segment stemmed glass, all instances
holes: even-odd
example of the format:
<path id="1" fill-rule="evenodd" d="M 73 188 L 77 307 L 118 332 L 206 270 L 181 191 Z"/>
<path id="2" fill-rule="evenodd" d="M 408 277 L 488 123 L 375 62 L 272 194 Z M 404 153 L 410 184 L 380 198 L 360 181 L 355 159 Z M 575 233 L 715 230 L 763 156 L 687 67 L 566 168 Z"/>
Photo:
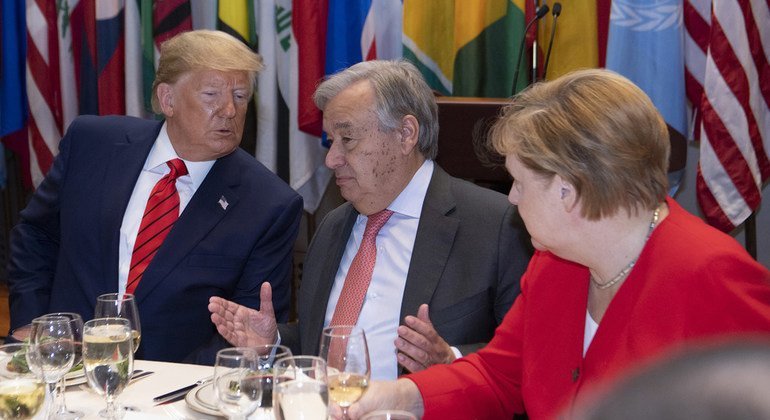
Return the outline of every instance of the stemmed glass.
<path id="1" fill-rule="evenodd" d="M 368 387 L 371 372 L 368 348 L 364 331 L 361 327 L 344 325 L 324 328 L 320 348 L 320 356 L 327 361 L 329 395 L 332 400 L 340 406 L 343 412 L 343 418 L 348 418 L 347 411 L 351 404 L 359 400 Z"/>
<path id="2" fill-rule="evenodd" d="M 124 318 L 96 318 L 85 323 L 83 333 L 83 362 L 86 375 L 89 385 L 100 395 L 104 395 L 107 405 L 106 409 L 99 412 L 100 416 L 111 419 L 118 419 L 122 417 L 124 411 L 114 401 L 127 385 L 133 373 L 133 360 L 132 327 L 128 320 Z"/>
<path id="3" fill-rule="evenodd" d="M 327 370 L 325 361 L 321 357 L 311 356 L 294 356 L 281 359 L 274 364 L 273 395 L 273 414 L 277 420 L 293 420 L 297 419 L 310 420 L 326 420 L 328 416 Z"/>
<path id="4" fill-rule="evenodd" d="M 61 402 L 61 391 L 56 384 L 69 372 L 73 365 L 75 358 L 74 336 L 70 319 L 62 316 L 44 315 L 33 320 L 30 336 L 30 344 L 26 357 L 32 371 L 39 375 L 47 384 L 54 403 L 49 406 L 46 418 L 56 418 L 57 402 Z"/>
<path id="5" fill-rule="evenodd" d="M 45 398 L 45 385 L 42 379 L 29 370 L 25 357 L 28 347 L 26 343 L 15 343 L 11 344 L 0 345 L 0 419 L 24 420 L 33 418 L 43 405 Z"/>
<path id="6" fill-rule="evenodd" d="M 256 410 L 261 403 L 262 393 L 260 376 L 257 371 L 257 353 L 255 349 L 243 347 L 221 349 L 216 356 L 214 379 L 213 385 L 219 410 L 230 419 L 244 419 Z"/>
<path id="7" fill-rule="evenodd" d="M 252 418 L 271 420 L 273 419 L 272 408 L 273 370 L 275 362 L 283 358 L 292 356 L 290 349 L 285 346 L 273 344 L 254 346 L 253 348 L 257 353 L 257 363 L 256 370 L 260 381 L 262 392 L 262 397 L 258 408 Z"/>
<path id="8" fill-rule="evenodd" d="M 79 314 L 70 312 L 62 312 L 45 315 L 48 316 L 57 316 L 65 318 L 69 320 L 73 335 L 74 358 L 73 363 L 75 367 L 81 362 L 82 358 L 83 319 Z M 83 417 L 84 413 L 80 411 L 68 410 L 66 403 L 64 391 L 66 387 L 66 373 L 58 383 L 59 391 L 57 394 L 60 398 L 53 401 L 54 407 L 52 410 L 56 419 L 63 420 L 77 419 Z"/>
<path id="9" fill-rule="evenodd" d="M 129 319 L 131 327 L 131 333 L 133 344 L 133 352 L 137 352 L 141 339 L 141 329 L 138 308 L 133 294 L 125 293 L 107 293 L 97 297 L 94 316 L 96 318 L 102 318 L 115 317 Z"/>

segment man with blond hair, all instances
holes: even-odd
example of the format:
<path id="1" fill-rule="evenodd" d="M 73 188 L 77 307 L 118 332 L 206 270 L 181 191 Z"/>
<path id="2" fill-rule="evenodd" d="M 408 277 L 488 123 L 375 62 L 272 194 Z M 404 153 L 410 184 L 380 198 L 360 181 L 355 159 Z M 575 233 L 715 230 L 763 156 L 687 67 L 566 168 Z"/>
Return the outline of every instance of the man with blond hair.
<path id="1" fill-rule="evenodd" d="M 225 344 L 208 319 L 207 303 L 210 296 L 220 296 L 258 309 L 260 283 L 271 283 L 277 318 L 287 321 L 290 301 L 291 252 L 298 229 L 303 200 L 282 181 L 240 148 L 246 112 L 262 64 L 260 57 L 236 39 L 222 32 L 201 30 L 182 33 L 163 44 L 152 97 L 153 110 L 164 117 L 163 122 L 122 116 L 82 116 L 73 121 L 63 139 L 54 165 L 26 207 L 12 233 L 9 287 L 12 330 L 28 323 L 35 317 L 50 312 L 79 312 L 84 319 L 93 318 L 97 295 L 111 292 L 134 293 L 141 318 L 142 338 L 136 357 L 151 360 L 213 362 L 213 354 Z"/>

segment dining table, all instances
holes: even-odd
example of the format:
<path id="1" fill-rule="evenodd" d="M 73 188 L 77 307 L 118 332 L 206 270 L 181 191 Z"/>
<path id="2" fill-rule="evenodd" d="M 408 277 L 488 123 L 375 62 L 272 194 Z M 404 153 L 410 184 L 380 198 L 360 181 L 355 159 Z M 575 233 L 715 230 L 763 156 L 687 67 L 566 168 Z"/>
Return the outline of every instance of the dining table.
<path id="1" fill-rule="evenodd" d="M 155 361 L 135 360 L 133 369 L 152 373 L 132 381 L 117 398 L 117 403 L 126 408 L 124 420 L 139 419 L 217 419 L 216 411 L 196 403 L 195 398 L 196 392 L 211 382 L 204 381 L 211 378 L 214 372 L 213 366 L 209 366 Z M 83 419 L 100 419 L 98 412 L 106 407 L 105 399 L 89 387 L 87 383 L 82 380 L 71 380 L 72 384 L 66 386 L 65 396 L 67 409 L 80 411 L 84 413 Z M 202 380 L 204 383 L 191 390 L 186 397 L 176 401 L 163 404 L 155 404 L 153 398 L 195 383 Z M 258 419 L 261 415 L 255 414 L 249 419 Z M 43 417 L 39 412 L 38 417 Z"/>

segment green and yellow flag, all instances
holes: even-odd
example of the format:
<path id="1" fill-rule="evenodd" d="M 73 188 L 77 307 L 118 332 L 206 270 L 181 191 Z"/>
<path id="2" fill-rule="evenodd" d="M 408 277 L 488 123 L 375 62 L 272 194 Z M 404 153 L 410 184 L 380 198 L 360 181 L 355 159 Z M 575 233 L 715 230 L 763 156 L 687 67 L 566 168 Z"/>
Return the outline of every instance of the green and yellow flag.
<path id="1" fill-rule="evenodd" d="M 435 0 L 431 1 L 417 0 L 404 0 L 404 14 L 403 29 L 404 57 L 417 65 L 433 89 L 445 95 L 492 97 L 509 97 L 512 92 L 514 65 L 525 26 L 524 0 Z M 519 90 L 528 84 L 527 70 L 523 65 L 518 80 Z"/>

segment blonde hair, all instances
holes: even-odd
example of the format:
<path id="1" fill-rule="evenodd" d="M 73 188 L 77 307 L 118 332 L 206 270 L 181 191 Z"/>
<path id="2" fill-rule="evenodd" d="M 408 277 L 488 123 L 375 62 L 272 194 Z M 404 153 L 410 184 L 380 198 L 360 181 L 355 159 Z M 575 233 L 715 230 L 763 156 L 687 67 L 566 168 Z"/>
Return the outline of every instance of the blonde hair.
<path id="1" fill-rule="evenodd" d="M 582 205 L 582 216 L 590 220 L 597 220 L 605 216 L 611 216 L 621 209 L 634 214 L 643 209 L 652 210 L 665 198 L 667 193 L 667 170 L 670 148 L 670 143 L 666 124 L 647 95 L 629 80 L 611 71 L 600 69 L 575 71 L 553 81 L 536 84 L 514 97 L 490 132 L 491 145 L 500 154 L 513 155 L 526 167 L 547 179 L 557 174 L 575 187 L 578 199 Z"/>
<path id="2" fill-rule="evenodd" d="M 204 30 L 196 30 L 181 33 L 164 42 L 161 46 L 159 63 L 152 89 L 152 96 L 151 100 L 153 111 L 159 114 L 162 113 L 157 96 L 157 88 L 160 83 L 174 84 L 184 73 L 195 70 L 247 71 L 250 83 L 251 93 L 256 85 L 257 73 L 263 69 L 262 58 L 242 42 L 230 35 L 220 31 Z"/>

